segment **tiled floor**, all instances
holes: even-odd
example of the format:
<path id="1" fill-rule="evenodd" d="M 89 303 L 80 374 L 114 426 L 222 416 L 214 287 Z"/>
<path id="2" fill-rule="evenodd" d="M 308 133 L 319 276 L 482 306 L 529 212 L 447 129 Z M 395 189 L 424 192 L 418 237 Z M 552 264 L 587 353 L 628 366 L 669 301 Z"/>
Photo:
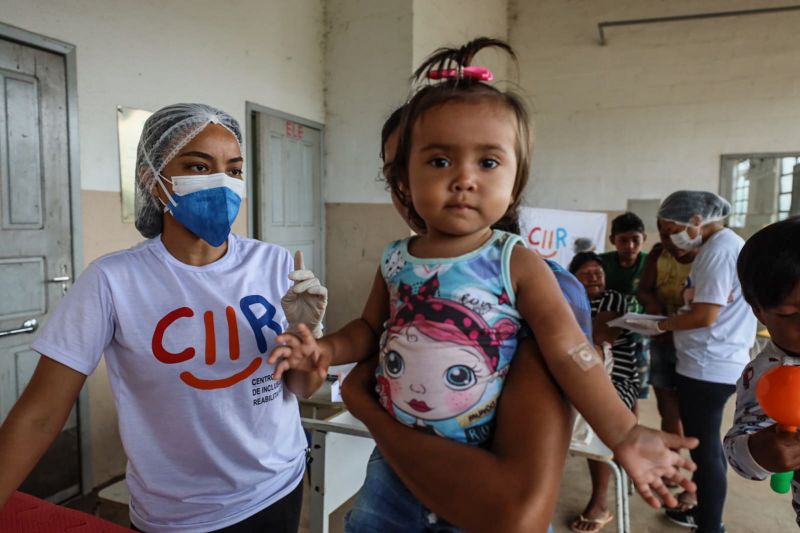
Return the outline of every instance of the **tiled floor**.
<path id="1" fill-rule="evenodd" d="M 790 496 L 772 493 L 767 483 L 760 483 L 744 480 L 729 470 L 728 496 L 724 519 L 730 533 L 776 533 L 796 530 Z M 583 509 L 590 492 L 590 482 L 585 460 L 577 458 L 568 458 L 558 506 L 552 521 L 557 533 L 569 532 L 568 522 Z M 662 511 L 651 509 L 639 497 L 633 495 L 631 509 L 631 526 L 634 533 L 676 533 L 689 531 L 666 521 Z M 100 516 L 122 525 L 128 525 L 125 507 L 108 504 L 97 505 L 96 491 L 89 496 L 71 503 L 70 506 L 89 512 L 97 511 Z M 655 399 L 641 401 L 640 414 L 644 424 L 656 426 L 658 422 Z M 348 507 L 347 503 L 331 516 L 330 533 L 342 533 L 342 520 Z M 309 532 L 309 522 L 307 510 L 309 499 L 307 490 L 300 530 L 303 533 Z M 724 429 L 731 423 L 733 398 L 728 406 L 723 423 Z M 603 531 L 613 532 L 617 529 L 612 522 Z M 609 490 L 609 505 L 613 505 L 613 490 Z"/>

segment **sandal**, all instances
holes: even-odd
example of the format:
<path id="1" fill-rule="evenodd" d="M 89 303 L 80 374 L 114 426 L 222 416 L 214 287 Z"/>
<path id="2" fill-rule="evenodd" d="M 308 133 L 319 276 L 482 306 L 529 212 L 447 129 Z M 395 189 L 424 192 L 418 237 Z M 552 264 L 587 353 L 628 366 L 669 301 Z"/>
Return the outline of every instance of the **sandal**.
<path id="1" fill-rule="evenodd" d="M 609 511 L 605 515 L 598 518 L 587 518 L 582 514 L 570 524 L 570 528 L 573 532 L 580 533 L 595 533 L 600 531 L 615 518 Z M 579 524 L 588 526 L 588 529 L 578 529 Z"/>

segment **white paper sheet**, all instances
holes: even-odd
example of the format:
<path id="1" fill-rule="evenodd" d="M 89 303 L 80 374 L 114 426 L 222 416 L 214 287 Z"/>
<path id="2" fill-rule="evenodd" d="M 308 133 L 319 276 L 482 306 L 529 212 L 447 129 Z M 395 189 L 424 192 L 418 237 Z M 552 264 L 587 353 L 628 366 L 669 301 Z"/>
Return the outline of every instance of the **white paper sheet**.
<path id="1" fill-rule="evenodd" d="M 629 324 L 627 321 L 631 319 L 657 321 L 663 320 L 669 317 L 660 315 L 656 315 L 636 313 L 627 313 L 622 316 L 607 322 L 607 325 L 632 331 L 644 335 L 649 335 L 651 332 L 640 328 L 635 325 Z"/>

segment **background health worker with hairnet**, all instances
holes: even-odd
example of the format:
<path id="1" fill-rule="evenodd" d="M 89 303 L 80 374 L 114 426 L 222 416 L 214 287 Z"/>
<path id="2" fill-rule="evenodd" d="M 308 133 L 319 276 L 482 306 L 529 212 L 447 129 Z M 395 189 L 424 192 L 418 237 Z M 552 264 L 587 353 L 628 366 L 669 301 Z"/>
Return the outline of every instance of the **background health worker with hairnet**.
<path id="1" fill-rule="evenodd" d="M 321 376 L 291 372 L 278 382 L 272 379 L 273 368 L 266 360 L 276 336 L 292 324 L 306 323 L 318 332 L 328 295 L 308 271 L 296 272 L 289 252 L 277 246 L 229 233 L 243 194 L 241 134 L 237 121 L 226 113 L 202 104 L 176 104 L 157 111 L 145 123 L 137 154 L 137 228 L 147 240 L 131 248 L 106 255 L 88 266 L 53 314 L 31 347 L 43 354 L 30 383 L 0 429 L 0 507 L 25 478 L 63 426 L 85 380 L 105 354 L 123 444 L 128 460 L 126 479 L 131 494 L 130 516 L 133 527 L 146 532 L 254 531 L 297 532 L 300 513 L 306 444 L 294 392 L 303 395 L 320 383 Z"/>
<path id="2" fill-rule="evenodd" d="M 676 315 L 660 321 L 644 321 L 639 325 L 649 327 L 651 336 L 673 330 L 677 360 L 676 388 L 685 435 L 699 438 L 699 446 L 690 452 L 697 466 L 693 479 L 697 486 L 697 506 L 690 510 L 668 509 L 667 514 L 670 519 L 683 525 L 696 527 L 697 533 L 718 533 L 725 530 L 721 520 L 727 488 L 725 460 L 720 435 L 721 419 L 725 403 L 735 390 L 735 384 L 749 360 L 749 351 L 755 339 L 756 319 L 744 299 L 736 270 L 737 257 L 744 244 L 743 239 L 723 225 L 723 220 L 730 214 L 731 206 L 726 200 L 714 193 L 702 191 L 676 191 L 663 200 L 658 212 L 660 228 L 680 250 L 698 250 L 684 292 L 684 305 Z"/>

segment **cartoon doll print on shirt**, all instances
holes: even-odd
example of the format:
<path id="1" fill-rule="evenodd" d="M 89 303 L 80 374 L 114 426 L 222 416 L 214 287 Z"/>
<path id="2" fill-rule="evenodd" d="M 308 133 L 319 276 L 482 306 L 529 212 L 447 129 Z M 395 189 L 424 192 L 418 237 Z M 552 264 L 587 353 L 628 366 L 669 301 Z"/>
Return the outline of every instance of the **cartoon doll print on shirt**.
<path id="1" fill-rule="evenodd" d="M 504 317 L 490 327 L 483 318 L 468 307 L 458 302 L 438 297 L 439 277 L 435 274 L 414 293 L 410 285 L 401 282 L 399 289 L 400 304 L 394 313 L 383 338 L 378 371 L 379 392 L 383 406 L 401 422 L 463 442 L 482 442 L 490 435 L 497 401 L 508 366 L 500 367 L 500 352 L 504 340 L 516 335 L 519 325 Z"/>

